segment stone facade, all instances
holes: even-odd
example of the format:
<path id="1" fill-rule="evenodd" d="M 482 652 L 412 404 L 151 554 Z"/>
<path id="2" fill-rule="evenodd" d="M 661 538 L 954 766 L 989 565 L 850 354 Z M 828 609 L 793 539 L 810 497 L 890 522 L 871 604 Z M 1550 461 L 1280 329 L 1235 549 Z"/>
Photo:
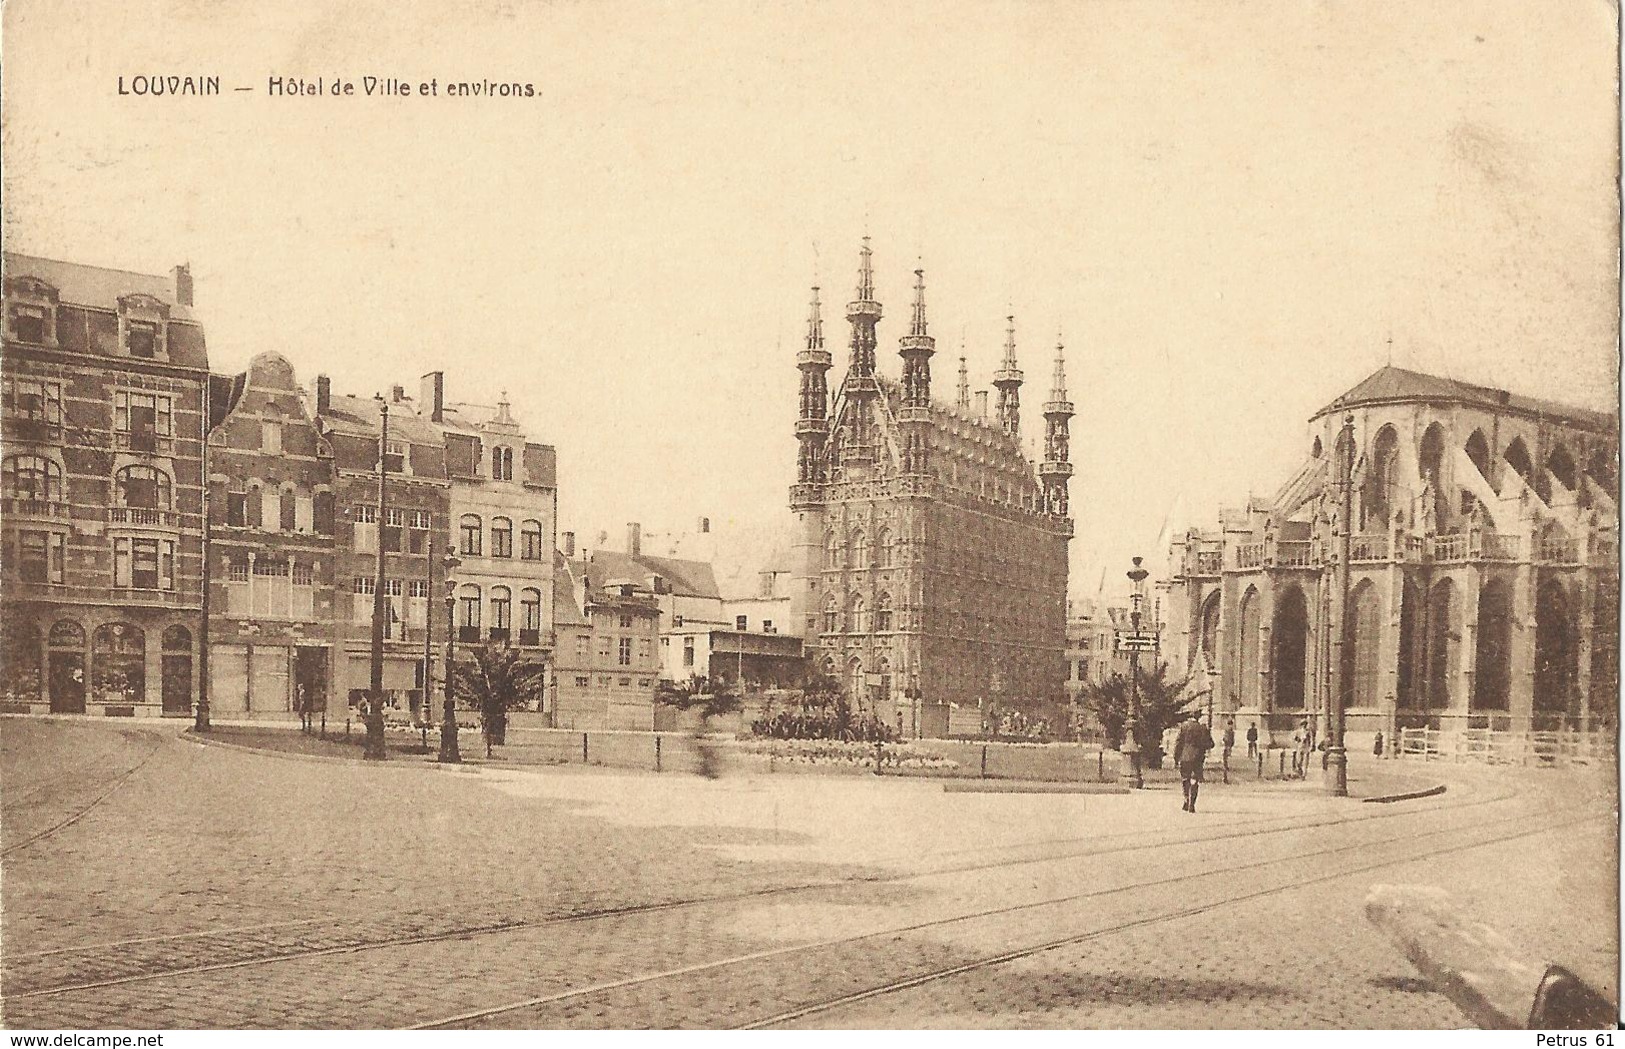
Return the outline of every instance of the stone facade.
<path id="1" fill-rule="evenodd" d="M 814 290 L 805 348 L 798 355 L 800 390 L 798 478 L 790 493 L 796 528 L 790 615 L 821 670 L 840 679 L 857 704 L 911 734 L 946 731 L 948 706 L 1012 706 L 1052 714 L 1063 703 L 1067 545 L 1072 532 L 1066 494 L 1070 468 L 1067 427 L 1071 415 L 1058 346 L 1054 390 L 1044 406 L 1046 456 L 1036 471 L 1022 452 L 1013 321 L 995 383 L 1000 395 L 996 418 L 971 410 L 964 382 L 955 407 L 932 400 L 929 361 L 935 350 L 925 316 L 923 273 L 918 271 L 910 332 L 901 339 L 902 381 L 880 376 L 874 365 L 881 306 L 874 298 L 870 248 L 864 242 L 856 299 L 847 306 L 852 352 L 847 374 L 831 398 L 824 375 L 832 361 L 824 346 L 818 288 Z"/>
<path id="2" fill-rule="evenodd" d="M 130 715 L 189 715 L 197 696 L 203 589 L 203 461 L 209 379 L 204 330 L 192 313 L 192 278 L 186 267 L 176 267 L 172 279 L 10 254 L 4 255 L 4 323 L 0 338 L 0 372 L 4 385 L 4 572 L 0 579 L 0 615 L 5 633 L 4 709 L 21 712 L 85 712 Z"/>
<path id="3" fill-rule="evenodd" d="M 1385 731 L 1407 726 L 1540 730 L 1613 725 L 1618 690 L 1618 432 L 1612 416 L 1387 366 L 1311 417 L 1312 447 L 1301 469 L 1271 501 L 1224 513 L 1216 531 L 1193 531 L 1172 543 L 1166 639 L 1178 667 L 1211 675 L 1217 709 L 1256 717 L 1276 733 L 1327 708 L 1336 688 L 1345 698 L 1349 731 Z M 1352 651 L 1341 652 L 1337 570 L 1342 554 L 1341 487 L 1334 453 L 1346 424 L 1352 445 L 1348 572 Z"/>

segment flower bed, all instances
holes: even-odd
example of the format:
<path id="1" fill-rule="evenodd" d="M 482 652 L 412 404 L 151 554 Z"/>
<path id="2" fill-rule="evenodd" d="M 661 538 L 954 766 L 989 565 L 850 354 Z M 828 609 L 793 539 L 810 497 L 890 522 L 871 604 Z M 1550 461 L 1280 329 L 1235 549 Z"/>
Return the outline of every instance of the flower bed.
<path id="1" fill-rule="evenodd" d="M 876 747 L 871 743 L 832 740 L 760 739 L 740 740 L 736 745 L 741 753 L 793 765 L 846 767 L 856 769 L 870 769 L 874 768 Z M 895 769 L 950 769 L 958 767 L 958 763 L 920 745 L 890 743 L 881 747 L 881 767 Z"/>

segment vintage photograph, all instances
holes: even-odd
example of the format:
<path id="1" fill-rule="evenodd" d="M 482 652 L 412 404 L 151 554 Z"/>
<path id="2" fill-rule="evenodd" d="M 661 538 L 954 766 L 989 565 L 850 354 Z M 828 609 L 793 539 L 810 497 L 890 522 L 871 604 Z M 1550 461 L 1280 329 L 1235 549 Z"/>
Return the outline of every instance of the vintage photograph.
<path id="1" fill-rule="evenodd" d="M 1612 0 L 903 2 L 8 0 L 1 9 L 0 1026 L 32 1032 L 654 1029 L 1612 1031 L 1619 1025 L 1620 22 Z"/>

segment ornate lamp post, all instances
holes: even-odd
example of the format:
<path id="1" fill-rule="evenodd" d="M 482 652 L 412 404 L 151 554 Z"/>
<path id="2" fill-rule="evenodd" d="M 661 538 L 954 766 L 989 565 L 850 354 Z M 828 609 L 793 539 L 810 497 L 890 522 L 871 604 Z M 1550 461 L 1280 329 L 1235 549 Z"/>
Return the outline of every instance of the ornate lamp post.
<path id="1" fill-rule="evenodd" d="M 445 592 L 446 622 L 446 654 L 445 658 L 443 715 L 438 762 L 443 763 L 460 763 L 453 682 L 455 641 L 454 611 L 455 603 L 455 583 L 451 576 L 462 561 L 449 547 L 442 561 Z"/>
<path id="2" fill-rule="evenodd" d="M 1130 673 L 1128 709 L 1125 724 L 1125 738 L 1123 750 L 1129 761 L 1131 787 L 1135 789 L 1143 788 L 1143 778 L 1137 732 L 1139 716 L 1138 685 L 1138 648 L 1133 646 L 1130 650 Z M 1142 567 L 1142 558 L 1137 556 L 1133 558 L 1133 567 L 1127 574 L 1133 585 L 1130 617 L 1131 629 L 1137 640 L 1141 622 L 1145 580 L 1150 573 Z"/>
<path id="3" fill-rule="evenodd" d="M 1340 494 L 1337 577 L 1338 625 L 1337 636 L 1339 649 L 1336 664 L 1336 684 L 1332 692 L 1327 744 L 1327 790 L 1333 796 L 1347 796 L 1347 759 L 1344 737 L 1345 710 L 1352 682 L 1353 625 L 1349 614 L 1353 475 L 1355 452 L 1354 417 L 1347 414 L 1335 445 Z"/>

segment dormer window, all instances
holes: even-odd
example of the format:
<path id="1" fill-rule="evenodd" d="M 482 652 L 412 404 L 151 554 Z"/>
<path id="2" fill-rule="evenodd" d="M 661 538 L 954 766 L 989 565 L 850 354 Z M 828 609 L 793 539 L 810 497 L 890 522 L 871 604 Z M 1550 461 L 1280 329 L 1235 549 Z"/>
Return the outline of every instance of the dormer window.
<path id="1" fill-rule="evenodd" d="M 408 452 L 408 446 L 406 442 L 394 440 L 390 440 L 386 446 L 384 467 L 386 471 L 398 473 L 403 471 L 406 463 Z"/>
<path id="2" fill-rule="evenodd" d="M 158 325 L 147 322 L 132 321 L 126 327 L 126 348 L 130 356 L 139 358 L 152 359 L 157 355 L 158 333 Z"/>
<path id="3" fill-rule="evenodd" d="M 33 344 L 42 344 L 46 342 L 47 329 L 46 312 L 42 307 L 19 304 L 10 307 L 10 328 L 13 338 L 21 342 Z"/>
<path id="4" fill-rule="evenodd" d="M 513 456 L 511 448 L 495 445 L 492 449 L 491 462 L 491 479 L 496 480 L 513 480 Z"/>

